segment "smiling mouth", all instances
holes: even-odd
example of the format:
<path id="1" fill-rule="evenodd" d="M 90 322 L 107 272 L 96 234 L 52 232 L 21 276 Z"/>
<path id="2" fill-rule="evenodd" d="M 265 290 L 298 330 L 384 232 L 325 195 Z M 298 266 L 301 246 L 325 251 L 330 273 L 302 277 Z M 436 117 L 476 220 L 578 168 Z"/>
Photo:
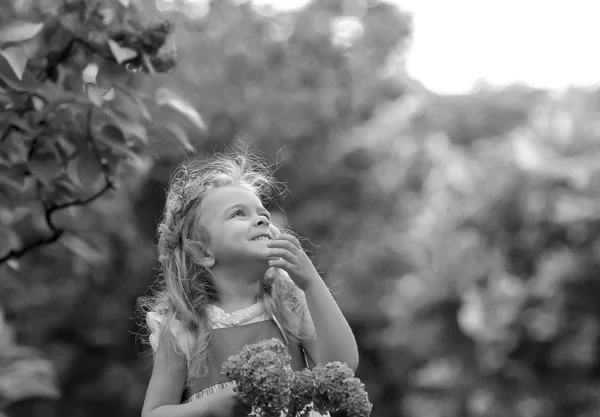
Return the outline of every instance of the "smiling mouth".
<path id="1" fill-rule="evenodd" d="M 257 237 L 251 240 L 254 240 L 252 241 L 261 240 L 270 240 L 272 239 L 268 236 L 266 235 L 262 235 Z"/>

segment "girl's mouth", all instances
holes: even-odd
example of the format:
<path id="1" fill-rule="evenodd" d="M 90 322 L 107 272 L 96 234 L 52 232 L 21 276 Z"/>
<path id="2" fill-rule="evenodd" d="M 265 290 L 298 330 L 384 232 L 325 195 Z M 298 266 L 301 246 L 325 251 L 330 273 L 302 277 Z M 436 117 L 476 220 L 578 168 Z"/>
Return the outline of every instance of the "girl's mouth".
<path id="1" fill-rule="evenodd" d="M 271 240 L 270 236 L 266 235 L 262 235 L 258 236 L 252 239 L 253 241 L 256 240 Z"/>

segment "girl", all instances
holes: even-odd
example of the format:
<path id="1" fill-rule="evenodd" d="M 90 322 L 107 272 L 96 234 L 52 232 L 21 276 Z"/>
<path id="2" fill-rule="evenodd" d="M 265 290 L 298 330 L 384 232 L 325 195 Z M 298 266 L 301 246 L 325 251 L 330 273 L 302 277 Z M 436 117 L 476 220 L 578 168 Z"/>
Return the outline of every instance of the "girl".
<path id="1" fill-rule="evenodd" d="M 221 374 L 221 364 L 245 345 L 276 337 L 287 345 L 295 371 L 316 363 L 342 361 L 355 371 L 358 365 L 357 345 L 349 326 L 328 289 L 296 238 L 288 234 L 282 234 L 271 222 L 271 216 L 260 200 L 275 189 L 273 176 L 258 160 L 245 153 L 232 156 L 216 155 L 208 161 L 197 161 L 179 168 L 170 185 L 163 220 L 159 227 L 159 258 L 162 274 L 162 290 L 143 304 L 149 307 L 146 320 L 150 333 L 149 341 L 154 351 L 154 365 L 142 412 L 143 417 L 211 416 L 226 417 L 250 414 L 251 410 L 237 402 L 234 383 Z"/>

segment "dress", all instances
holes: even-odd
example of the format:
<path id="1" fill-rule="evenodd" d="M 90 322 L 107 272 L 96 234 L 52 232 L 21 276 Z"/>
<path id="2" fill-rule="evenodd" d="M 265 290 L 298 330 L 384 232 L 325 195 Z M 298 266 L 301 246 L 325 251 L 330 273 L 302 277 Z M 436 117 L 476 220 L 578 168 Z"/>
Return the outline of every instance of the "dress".
<path id="1" fill-rule="evenodd" d="M 307 367 L 306 355 L 298 342 L 289 342 L 276 318 L 268 315 L 264 312 L 259 302 L 249 307 L 230 314 L 211 304 L 207 311 L 213 324 L 213 331 L 210 342 L 210 351 L 207 363 L 208 372 L 206 376 L 199 379 L 188 388 L 182 402 L 190 402 L 215 393 L 234 383 L 221 373 L 222 363 L 228 360 L 229 356 L 237 353 L 246 345 L 273 338 L 279 338 L 287 347 L 291 358 L 291 367 L 295 372 Z M 195 341 L 195 337 L 189 330 L 185 329 L 180 321 L 173 319 L 170 325 L 170 329 L 179 347 L 189 362 L 191 349 Z M 163 320 L 163 316 L 150 311 L 147 315 L 147 322 L 151 331 L 150 340 L 152 348 L 156 350 L 159 339 L 159 328 Z M 329 416 L 329 414 L 322 414 L 312 411 L 309 417 L 316 417 Z"/>

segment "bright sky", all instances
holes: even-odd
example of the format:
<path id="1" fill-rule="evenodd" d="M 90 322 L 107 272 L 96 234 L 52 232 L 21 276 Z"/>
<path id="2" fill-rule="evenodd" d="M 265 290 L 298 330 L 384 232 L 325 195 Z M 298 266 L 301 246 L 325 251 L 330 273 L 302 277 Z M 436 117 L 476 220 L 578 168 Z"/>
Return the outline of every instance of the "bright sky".
<path id="1" fill-rule="evenodd" d="M 504 85 L 515 82 L 522 82 L 537 87 L 561 90 L 570 85 L 594 85 L 600 83 L 600 53 L 597 45 L 600 38 L 600 0 L 384 0 L 397 4 L 413 13 L 415 25 L 414 40 L 408 56 L 408 72 L 415 78 L 420 80 L 427 88 L 442 93 L 458 93 L 467 91 L 479 80 L 485 80 L 494 85 Z M 270 3 L 284 9 L 299 7 L 309 0 L 253 0 L 257 3 Z M 346 0 L 354 2 L 375 1 L 371 0 Z"/>
<path id="2" fill-rule="evenodd" d="M 533 86 L 560 90 L 570 85 L 591 85 L 600 83 L 600 55 L 598 51 L 600 3 L 596 0 L 505 0 L 501 1 L 479 0 L 397 0 L 396 2 L 413 12 L 415 21 L 414 44 L 408 56 L 408 69 L 410 74 L 419 79 L 429 88 L 441 92 L 461 92 L 469 89 L 479 77 L 499 86 L 520 80 Z"/>

